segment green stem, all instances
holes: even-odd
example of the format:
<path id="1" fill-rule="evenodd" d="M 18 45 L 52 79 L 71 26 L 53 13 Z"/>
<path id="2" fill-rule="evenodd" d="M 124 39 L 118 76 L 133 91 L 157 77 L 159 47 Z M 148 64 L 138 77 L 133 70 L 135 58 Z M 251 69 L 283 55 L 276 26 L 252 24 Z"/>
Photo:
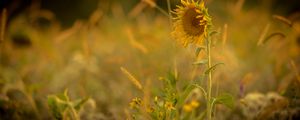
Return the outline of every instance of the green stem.
<path id="1" fill-rule="evenodd" d="M 207 116 L 208 120 L 211 120 L 212 118 L 211 114 L 212 110 L 211 103 L 211 99 L 212 83 L 212 75 L 211 71 L 208 71 L 208 76 L 207 87 L 208 91 L 207 89 L 208 93 L 207 96 Z M 207 59 L 208 61 L 207 65 L 208 69 L 211 68 L 211 41 L 209 36 L 208 35 L 206 47 L 207 47 Z"/>

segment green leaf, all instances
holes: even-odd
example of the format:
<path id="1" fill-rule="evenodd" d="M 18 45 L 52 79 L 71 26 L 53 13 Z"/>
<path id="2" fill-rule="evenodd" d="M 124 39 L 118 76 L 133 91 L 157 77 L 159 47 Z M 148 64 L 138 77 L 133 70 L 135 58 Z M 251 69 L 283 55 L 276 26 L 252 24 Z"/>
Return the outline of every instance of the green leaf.
<path id="1" fill-rule="evenodd" d="M 63 118 L 63 113 L 66 109 L 67 108 L 67 104 L 60 103 L 56 100 L 60 99 L 56 96 L 50 95 L 49 97 L 48 95 L 47 103 L 48 101 L 48 105 L 52 113 L 55 118 L 55 119 L 60 120 L 64 119 Z"/>
<path id="2" fill-rule="evenodd" d="M 207 74 L 213 70 L 215 70 L 218 65 L 222 65 L 223 64 L 224 66 L 224 63 L 218 63 L 214 65 L 205 71 L 205 74 Z"/>
<path id="3" fill-rule="evenodd" d="M 213 32 L 210 32 L 209 36 L 212 36 L 219 33 L 220 32 L 215 31 L 211 31 Z"/>
<path id="4" fill-rule="evenodd" d="M 171 88 L 176 88 L 176 82 L 177 84 L 176 76 L 170 72 L 169 73 L 167 79 L 168 84 L 171 86 L 173 87 Z"/>
<path id="5" fill-rule="evenodd" d="M 194 65 L 202 65 L 207 63 L 208 62 L 207 59 L 202 59 L 204 60 L 197 61 L 192 64 Z"/>
<path id="6" fill-rule="evenodd" d="M 196 58 L 198 56 L 202 49 L 203 50 L 207 48 L 204 46 L 200 46 L 196 48 L 195 52 Z"/>
<path id="7" fill-rule="evenodd" d="M 69 101 L 68 92 L 67 88 L 66 90 L 65 88 L 64 93 L 57 94 L 56 96 L 61 100 L 66 102 Z"/>
<path id="8" fill-rule="evenodd" d="M 86 97 L 86 98 L 78 100 L 74 102 L 74 107 L 78 112 L 80 110 L 84 103 L 85 105 L 86 101 L 90 98 L 88 97 Z"/>
<path id="9" fill-rule="evenodd" d="M 215 103 L 218 104 L 222 104 L 232 109 L 233 109 L 234 105 L 234 100 L 232 95 L 227 93 L 223 93 L 225 94 L 222 94 L 216 98 L 216 99 Z"/>
<path id="10" fill-rule="evenodd" d="M 196 88 L 197 87 L 191 84 L 189 85 L 184 89 L 183 93 L 179 98 L 178 105 L 181 106 L 183 105 L 185 100 L 186 100 L 192 90 Z"/>
<path id="11" fill-rule="evenodd" d="M 61 120 L 63 117 L 62 118 L 62 113 L 60 112 L 59 111 L 57 107 L 57 104 L 55 100 L 54 96 L 48 96 L 47 103 L 48 101 L 48 105 L 50 109 L 50 110 L 52 113 L 55 119 Z"/>

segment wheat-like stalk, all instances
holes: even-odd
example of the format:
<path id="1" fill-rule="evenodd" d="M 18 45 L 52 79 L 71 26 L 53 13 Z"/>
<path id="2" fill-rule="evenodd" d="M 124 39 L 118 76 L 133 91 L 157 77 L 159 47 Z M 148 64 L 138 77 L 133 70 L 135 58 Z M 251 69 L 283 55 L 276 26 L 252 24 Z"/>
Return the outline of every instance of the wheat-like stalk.
<path id="1" fill-rule="evenodd" d="M 128 78 L 138 89 L 143 90 L 143 88 L 141 84 L 138 79 L 137 79 L 126 69 L 124 67 L 120 67 L 121 70 Z"/>

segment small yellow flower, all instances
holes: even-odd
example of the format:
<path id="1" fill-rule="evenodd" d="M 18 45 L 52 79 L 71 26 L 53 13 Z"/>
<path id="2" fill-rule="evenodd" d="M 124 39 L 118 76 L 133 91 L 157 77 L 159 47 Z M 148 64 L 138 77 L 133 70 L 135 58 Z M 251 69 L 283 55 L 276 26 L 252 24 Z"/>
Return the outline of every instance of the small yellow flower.
<path id="1" fill-rule="evenodd" d="M 148 106 L 146 111 L 149 113 L 153 113 L 155 110 L 152 106 Z"/>
<path id="2" fill-rule="evenodd" d="M 191 44 L 202 45 L 203 43 L 204 38 L 206 38 L 208 33 L 208 27 L 211 26 L 211 18 L 208 13 L 206 8 L 205 8 L 203 0 L 199 3 L 198 1 L 196 2 L 193 0 L 181 0 L 181 2 L 182 6 L 177 6 L 177 10 L 176 8 L 174 12 L 176 14 L 175 23 L 174 21 L 172 36 L 178 41 L 185 47 L 189 44 Z"/>
<path id="3" fill-rule="evenodd" d="M 164 105 L 167 110 L 175 110 L 175 108 L 171 102 L 166 102 L 165 105 Z"/>
<path id="4" fill-rule="evenodd" d="M 131 109 L 136 108 L 137 108 L 142 105 L 142 100 L 141 99 L 136 97 L 137 98 L 132 99 L 132 100 L 129 104 Z"/>
<path id="5" fill-rule="evenodd" d="M 158 102 L 158 98 L 159 97 L 155 96 L 154 101 L 156 104 Z"/>
<path id="6" fill-rule="evenodd" d="M 137 106 L 134 102 L 130 102 L 129 104 L 131 109 L 136 108 L 137 108 Z"/>
<path id="7" fill-rule="evenodd" d="M 192 100 L 190 104 L 193 108 L 197 108 L 199 106 L 199 102 L 195 100 Z"/>
<path id="8" fill-rule="evenodd" d="M 199 107 L 200 104 L 199 103 L 197 100 L 192 100 L 191 102 L 184 105 L 183 107 L 184 111 L 189 112 L 190 112 L 196 108 Z"/>
<path id="9" fill-rule="evenodd" d="M 193 109 L 193 108 L 190 104 L 186 104 L 183 106 L 183 110 L 187 112 L 191 112 Z"/>

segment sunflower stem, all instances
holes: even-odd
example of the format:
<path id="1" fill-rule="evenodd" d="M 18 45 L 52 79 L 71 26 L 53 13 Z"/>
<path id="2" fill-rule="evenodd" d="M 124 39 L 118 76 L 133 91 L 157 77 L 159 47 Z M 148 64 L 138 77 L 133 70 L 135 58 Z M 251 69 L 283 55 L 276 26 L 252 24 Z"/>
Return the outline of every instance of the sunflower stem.
<path id="1" fill-rule="evenodd" d="M 211 71 L 208 71 L 208 75 L 207 88 L 208 93 L 207 96 L 207 119 L 210 120 L 212 119 L 211 113 L 212 113 L 211 95 L 212 87 L 212 75 Z M 210 36 L 208 35 L 206 44 L 207 50 L 207 58 L 208 62 L 207 65 L 208 69 L 211 68 L 211 43 Z"/>

